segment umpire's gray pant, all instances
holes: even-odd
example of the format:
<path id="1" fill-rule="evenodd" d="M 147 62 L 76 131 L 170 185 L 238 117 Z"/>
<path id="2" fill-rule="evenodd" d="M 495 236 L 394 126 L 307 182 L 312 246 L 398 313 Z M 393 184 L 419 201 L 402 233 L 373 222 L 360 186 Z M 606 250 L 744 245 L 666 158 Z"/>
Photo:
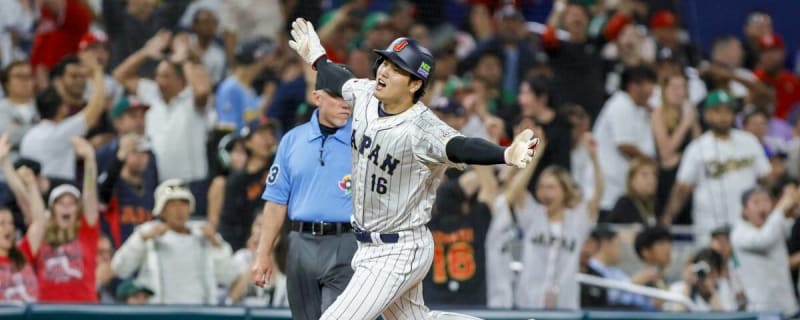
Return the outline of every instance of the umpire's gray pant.
<path id="1" fill-rule="evenodd" d="M 319 236 L 292 231 L 289 235 L 287 266 L 287 285 L 289 301 L 293 319 L 308 320 L 318 320 L 322 314 L 335 300 L 338 295 L 345 289 L 353 274 L 351 263 L 352 258 L 357 248 L 357 244 L 353 233 Z"/>

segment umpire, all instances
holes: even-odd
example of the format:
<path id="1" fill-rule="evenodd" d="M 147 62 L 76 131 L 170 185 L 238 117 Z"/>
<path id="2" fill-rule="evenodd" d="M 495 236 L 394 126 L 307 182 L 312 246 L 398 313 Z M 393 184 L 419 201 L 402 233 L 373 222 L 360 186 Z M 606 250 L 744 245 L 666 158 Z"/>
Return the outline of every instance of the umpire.
<path id="1" fill-rule="evenodd" d="M 350 175 L 351 169 L 351 153 L 350 146 L 351 128 L 350 117 L 353 110 L 341 97 L 317 87 L 313 94 L 314 103 L 319 107 L 313 113 L 311 120 L 289 131 L 280 142 L 275 160 L 267 175 L 266 188 L 262 196 L 267 202 L 264 208 L 261 235 L 252 271 L 255 284 L 260 287 L 270 283 L 273 271 L 272 252 L 287 213 L 291 222 L 287 263 L 287 282 L 289 301 L 293 319 L 318 319 L 324 311 L 346 287 L 353 273 L 350 263 L 357 246 L 350 222 L 352 207 Z"/>

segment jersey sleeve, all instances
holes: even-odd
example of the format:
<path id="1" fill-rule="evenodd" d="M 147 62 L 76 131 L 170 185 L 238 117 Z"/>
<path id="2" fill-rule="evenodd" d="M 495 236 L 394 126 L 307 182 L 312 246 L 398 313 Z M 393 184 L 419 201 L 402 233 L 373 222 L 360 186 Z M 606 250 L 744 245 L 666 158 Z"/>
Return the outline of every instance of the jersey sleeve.
<path id="1" fill-rule="evenodd" d="M 292 183 L 291 176 L 288 171 L 289 169 L 289 153 L 293 141 L 292 136 L 286 136 L 279 144 L 278 150 L 273 163 L 268 172 L 265 189 L 262 195 L 262 199 L 268 201 L 283 205 L 287 204 L 289 200 Z"/>
<path id="2" fill-rule="evenodd" d="M 427 128 L 420 127 L 416 133 L 417 141 L 413 147 L 413 152 L 416 158 L 427 164 L 439 164 L 458 168 L 463 170 L 466 166 L 465 164 L 457 163 L 450 160 L 447 154 L 446 145 L 452 138 L 462 136 L 458 131 L 440 121 L 430 121 Z"/>
<path id="3" fill-rule="evenodd" d="M 367 79 L 351 79 L 346 81 L 342 87 L 342 96 L 347 103 L 353 108 L 354 114 L 358 112 L 357 111 L 366 107 L 374 90 L 375 82 Z"/>

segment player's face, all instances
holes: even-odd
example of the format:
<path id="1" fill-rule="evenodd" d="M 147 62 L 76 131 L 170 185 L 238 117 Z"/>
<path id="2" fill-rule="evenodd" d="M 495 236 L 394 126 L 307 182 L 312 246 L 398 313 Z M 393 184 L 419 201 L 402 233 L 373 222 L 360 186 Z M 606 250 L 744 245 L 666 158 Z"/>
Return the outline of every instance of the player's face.
<path id="1" fill-rule="evenodd" d="M 557 177 L 552 174 L 547 173 L 540 175 L 539 181 L 537 185 L 536 192 L 537 197 L 544 206 L 549 207 L 556 205 L 560 206 L 564 204 L 565 193 Z"/>
<path id="2" fill-rule="evenodd" d="M 314 98 L 316 103 L 319 107 L 319 120 L 325 126 L 337 128 L 345 126 L 352 113 L 352 109 L 343 98 L 331 94 L 323 90 L 318 90 L 314 92 Z"/>
<path id="3" fill-rule="evenodd" d="M 2 209 L 0 212 L 0 250 L 7 251 L 11 249 L 14 244 L 15 230 L 12 212 L 6 209 Z"/>
<path id="4" fill-rule="evenodd" d="M 671 242 L 668 240 L 662 240 L 657 242 L 652 246 L 650 250 L 653 263 L 661 267 L 666 267 L 669 265 L 671 258 Z"/>
<path id="5" fill-rule="evenodd" d="M 73 227 L 77 220 L 79 209 L 78 199 L 70 194 L 65 194 L 55 200 L 51 209 L 52 217 L 55 221 L 58 227 L 64 229 Z"/>
<path id="6" fill-rule="evenodd" d="M 743 211 L 745 219 L 756 227 L 759 227 L 764 224 L 772 208 L 772 200 L 766 192 L 758 192 L 750 196 L 750 197 L 746 202 Z"/>
<path id="7" fill-rule="evenodd" d="M 631 185 L 635 194 L 644 197 L 649 197 L 655 195 L 657 187 L 657 176 L 656 167 L 647 165 L 640 168 L 634 172 L 631 182 Z"/>
<path id="8" fill-rule="evenodd" d="M 376 75 L 376 84 L 374 92 L 374 96 L 379 100 L 385 104 L 395 104 L 407 101 L 411 101 L 415 92 L 421 87 L 423 81 L 417 80 L 412 80 L 409 74 L 407 73 L 398 66 L 390 61 L 385 59 L 378 68 Z"/>
<path id="9" fill-rule="evenodd" d="M 176 230 L 183 229 L 188 221 L 191 214 L 191 208 L 189 202 L 184 200 L 169 200 L 162 211 L 162 215 L 165 222 L 171 229 Z"/>

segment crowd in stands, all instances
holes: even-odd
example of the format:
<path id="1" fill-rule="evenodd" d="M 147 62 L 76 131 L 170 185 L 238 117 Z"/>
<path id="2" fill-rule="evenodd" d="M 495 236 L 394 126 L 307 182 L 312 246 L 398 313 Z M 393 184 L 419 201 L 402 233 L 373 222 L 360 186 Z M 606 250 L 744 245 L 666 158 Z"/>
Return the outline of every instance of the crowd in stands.
<path id="1" fill-rule="evenodd" d="M 287 22 L 301 16 L 313 22 L 330 60 L 347 65 L 358 78 L 373 78 L 374 49 L 383 49 L 398 36 L 414 37 L 433 52 L 436 62 L 428 89 L 421 101 L 460 133 L 507 145 L 514 134 L 530 127 L 541 140 L 532 164 L 523 170 L 507 166 L 474 166 L 464 171 L 448 170 L 441 182 L 429 225 L 436 245 L 433 264 L 423 286 L 428 305 L 523 309 L 598 309 L 687 311 L 686 305 L 576 282 L 578 272 L 628 284 L 657 288 L 687 297 L 701 310 L 798 312 L 797 275 L 800 263 L 800 188 L 800 79 L 789 67 L 787 46 L 767 12 L 754 11 L 704 47 L 689 37 L 675 1 L 637 0 L 556 0 L 544 7 L 536 1 L 449 0 L 347 1 L 245 0 L 6 0 L 0 3 L 0 299 L 5 302 L 36 302 L 288 306 L 284 274 L 275 271 L 270 287 L 255 287 L 249 272 L 259 237 L 265 182 L 282 134 L 312 118 L 315 72 L 288 48 Z M 677 257 L 675 225 L 689 228 L 691 254 Z M 289 250 L 283 236 L 273 258 L 281 270 Z M 547 20 L 532 24 L 527 15 L 537 4 Z"/>

